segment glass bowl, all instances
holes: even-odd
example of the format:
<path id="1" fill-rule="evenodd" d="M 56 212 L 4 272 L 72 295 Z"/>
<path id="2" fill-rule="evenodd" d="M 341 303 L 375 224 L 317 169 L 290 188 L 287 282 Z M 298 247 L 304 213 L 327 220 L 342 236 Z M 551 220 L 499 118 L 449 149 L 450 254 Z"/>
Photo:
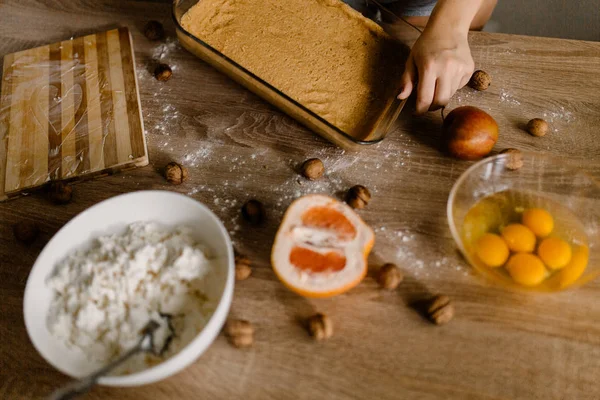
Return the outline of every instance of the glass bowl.
<path id="1" fill-rule="evenodd" d="M 494 282 L 513 288 L 535 291 L 552 292 L 584 284 L 595 278 L 600 272 L 600 185 L 593 177 L 558 158 L 543 154 L 522 152 L 522 167 L 514 169 L 514 155 L 501 154 L 479 161 L 462 174 L 452 189 L 447 204 L 448 221 L 452 235 L 464 257 L 477 270 Z M 572 261 L 566 268 L 554 270 L 547 269 L 545 279 L 540 285 L 524 286 L 515 282 L 504 267 L 492 268 L 485 265 L 475 253 L 475 243 L 485 232 L 498 233 L 507 223 L 518 223 L 525 208 L 546 208 L 553 216 L 556 228 L 549 236 L 558 236 L 570 243 L 573 252 Z M 580 261 L 585 258 L 584 252 L 588 254 L 587 266 Z M 578 254 L 579 266 L 573 266 Z M 540 241 L 538 237 L 535 252 Z"/>

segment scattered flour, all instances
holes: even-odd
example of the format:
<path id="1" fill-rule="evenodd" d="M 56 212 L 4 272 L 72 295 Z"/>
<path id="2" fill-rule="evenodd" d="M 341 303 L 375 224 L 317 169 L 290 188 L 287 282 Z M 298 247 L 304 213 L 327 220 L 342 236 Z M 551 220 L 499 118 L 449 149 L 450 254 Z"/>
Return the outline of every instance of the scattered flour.
<path id="1" fill-rule="evenodd" d="M 174 105 L 169 102 L 171 91 L 171 86 L 167 83 L 157 81 L 153 74 L 153 69 L 157 63 L 162 62 L 168 63 L 174 73 L 179 68 L 170 57 L 171 53 L 180 49 L 180 46 L 176 38 L 168 37 L 165 42 L 155 47 L 152 53 L 152 63 L 137 66 L 137 75 L 140 91 L 146 90 L 150 90 L 150 96 L 144 96 L 144 100 L 149 102 L 149 105 L 142 104 L 143 115 L 145 123 L 146 132 L 151 134 L 169 136 L 176 131 L 181 121 L 181 115 Z"/>
<path id="2" fill-rule="evenodd" d="M 165 42 L 160 44 L 153 50 L 152 57 L 154 61 L 158 62 L 167 60 L 169 56 L 172 52 L 180 49 L 179 43 L 177 39 L 173 37 L 168 37 Z M 170 65 L 173 70 L 173 65 L 170 64 Z"/>
<path id="3" fill-rule="evenodd" d="M 500 102 L 502 103 L 506 103 L 512 106 L 520 106 L 521 104 L 511 93 L 504 89 L 500 89 Z"/>
<path id="4" fill-rule="evenodd" d="M 543 118 L 551 124 L 551 129 L 555 132 L 559 132 L 559 123 L 572 123 L 575 119 L 573 113 L 565 109 L 564 106 L 560 106 L 559 108 L 553 111 L 547 111 L 543 113 Z"/>
<path id="5" fill-rule="evenodd" d="M 416 278 L 428 278 L 437 276 L 443 268 L 445 270 L 451 269 L 459 273 L 463 276 L 468 276 L 473 273 L 472 268 L 466 267 L 467 263 L 447 256 L 453 251 L 453 243 L 449 244 L 452 248 L 446 248 L 434 249 L 426 242 L 431 240 L 416 233 L 412 233 L 408 230 L 393 230 L 385 226 L 375 227 L 376 237 L 376 242 L 381 245 L 379 248 L 389 249 L 388 253 L 383 252 L 378 255 L 396 263 L 404 270 Z M 426 257 L 423 256 L 424 248 L 428 252 Z"/>
<path id="6" fill-rule="evenodd" d="M 91 360 L 101 364 L 111 361 L 136 345 L 140 337 L 140 330 L 152 319 L 161 324 L 161 328 L 155 333 L 156 348 L 162 348 L 169 331 L 167 320 L 172 326 L 174 337 L 163 357 L 153 357 L 143 354 L 133 357 L 117 373 L 127 373 L 142 370 L 176 353 L 191 341 L 204 326 L 214 311 L 217 299 L 209 299 L 205 293 L 214 269 L 202 248 L 192 239 L 188 230 L 181 228 L 171 230 L 165 229 L 154 223 L 133 223 L 124 233 L 99 237 L 89 250 L 79 250 L 71 254 L 56 266 L 55 272 L 46 282 L 55 292 L 48 319 L 49 331 L 68 346 L 79 349 Z M 170 321 L 164 318 L 164 314 L 170 315 Z"/>
<path id="7" fill-rule="evenodd" d="M 466 87 L 457 91 L 453 97 L 452 100 L 457 102 L 460 105 L 470 105 L 478 102 L 479 97 L 481 96 L 481 92 L 473 90 L 468 87 Z"/>
<path id="8" fill-rule="evenodd" d="M 198 167 L 200 163 L 204 160 L 209 160 L 213 150 L 213 145 L 209 142 L 203 142 L 201 147 L 196 150 L 186 154 L 183 158 L 182 163 L 189 167 Z"/>

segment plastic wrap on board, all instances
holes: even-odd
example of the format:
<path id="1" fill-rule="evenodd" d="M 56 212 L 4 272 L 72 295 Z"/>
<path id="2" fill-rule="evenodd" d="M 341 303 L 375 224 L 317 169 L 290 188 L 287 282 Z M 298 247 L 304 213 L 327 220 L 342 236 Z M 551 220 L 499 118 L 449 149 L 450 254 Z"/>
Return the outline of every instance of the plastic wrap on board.
<path id="1" fill-rule="evenodd" d="M 71 180 L 103 174 L 134 166 L 146 165 L 148 161 L 135 70 L 135 65 L 130 34 L 125 27 L 5 55 L 0 98 L 0 200 L 15 196 L 53 180 Z"/>

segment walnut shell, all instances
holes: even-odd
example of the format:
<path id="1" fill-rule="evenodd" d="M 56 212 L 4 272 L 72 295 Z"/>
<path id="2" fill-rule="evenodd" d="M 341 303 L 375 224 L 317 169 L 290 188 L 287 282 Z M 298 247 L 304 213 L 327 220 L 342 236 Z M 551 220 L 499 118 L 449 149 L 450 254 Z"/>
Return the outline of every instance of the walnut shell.
<path id="1" fill-rule="evenodd" d="M 427 310 L 427 314 L 430 320 L 437 325 L 445 324 L 453 318 L 454 314 L 454 307 L 449 297 L 444 295 L 439 295 L 431 299 L 429 306 Z"/>
<path id="2" fill-rule="evenodd" d="M 154 74 L 155 78 L 160 81 L 167 81 L 171 78 L 172 74 L 172 70 L 170 66 L 162 63 L 157 65 L 155 69 Z"/>
<path id="3" fill-rule="evenodd" d="M 346 199 L 347 204 L 356 209 L 361 209 L 367 206 L 371 198 L 371 194 L 367 188 L 361 185 L 354 186 L 347 192 Z"/>
<path id="4" fill-rule="evenodd" d="M 21 242 L 25 244 L 30 244 L 34 242 L 37 237 L 39 233 L 39 227 L 35 222 L 31 221 L 22 221 L 13 226 L 13 232 L 16 239 Z"/>
<path id="5" fill-rule="evenodd" d="M 395 264 L 389 263 L 383 265 L 378 272 L 377 280 L 379 284 L 383 289 L 392 290 L 397 288 L 402 281 L 404 277 L 402 273 Z"/>
<path id="6" fill-rule="evenodd" d="M 247 279 L 251 275 L 252 271 L 250 260 L 248 258 L 241 256 L 235 256 L 235 278 L 239 281 Z"/>
<path id="7" fill-rule="evenodd" d="M 313 158 L 305 161 L 302 166 L 302 173 L 307 179 L 312 180 L 317 180 L 323 176 L 325 170 L 323 162 L 317 158 Z"/>
<path id="8" fill-rule="evenodd" d="M 229 342 L 235 347 L 241 348 L 250 346 L 253 344 L 253 340 L 254 328 L 250 322 L 245 320 L 230 320 L 226 323 L 225 328 L 225 334 L 227 337 Z"/>
<path id="9" fill-rule="evenodd" d="M 318 313 L 313 316 L 309 318 L 307 322 L 308 330 L 310 334 L 315 340 L 319 341 L 330 338 L 333 334 L 333 326 L 332 322 L 329 317 L 321 313 Z"/>
<path id="10" fill-rule="evenodd" d="M 534 118 L 528 122 L 527 127 L 527 131 L 532 135 L 538 137 L 542 137 L 546 135 L 549 130 L 549 124 L 545 120 L 538 118 Z"/>
<path id="11" fill-rule="evenodd" d="M 245 334 L 250 334 L 251 336 L 254 332 L 254 327 L 250 322 L 246 320 L 237 319 L 233 319 L 226 322 L 225 331 L 228 336 L 233 336 Z"/>
<path id="12" fill-rule="evenodd" d="M 508 148 L 501 151 L 500 154 L 508 154 L 505 166 L 508 170 L 512 170 L 512 171 L 520 169 L 523 165 L 522 153 L 520 150 L 512 148 Z"/>
<path id="13" fill-rule="evenodd" d="M 161 40 L 165 37 L 165 33 L 163 25 L 159 22 L 154 20 L 153 21 L 149 21 L 146 25 L 144 29 L 144 35 L 150 40 L 154 41 Z"/>
<path id="14" fill-rule="evenodd" d="M 165 178 L 169 183 L 178 185 L 184 182 L 188 177 L 188 172 L 187 168 L 175 162 L 171 162 L 167 164 L 164 170 L 164 174 Z"/>
<path id="15" fill-rule="evenodd" d="M 263 204 L 257 200 L 251 199 L 245 203 L 242 207 L 242 215 L 244 219 L 253 225 L 259 225 L 264 221 L 266 213 Z"/>
<path id="16" fill-rule="evenodd" d="M 480 91 L 486 90 L 490 86 L 491 82 L 491 78 L 489 74 L 482 70 L 478 70 L 473 73 L 468 84 L 473 89 Z"/>
<path id="17" fill-rule="evenodd" d="M 51 183 L 48 189 L 48 196 L 49 200 L 56 204 L 66 204 L 71 201 L 73 192 L 72 187 L 63 182 L 57 181 Z"/>

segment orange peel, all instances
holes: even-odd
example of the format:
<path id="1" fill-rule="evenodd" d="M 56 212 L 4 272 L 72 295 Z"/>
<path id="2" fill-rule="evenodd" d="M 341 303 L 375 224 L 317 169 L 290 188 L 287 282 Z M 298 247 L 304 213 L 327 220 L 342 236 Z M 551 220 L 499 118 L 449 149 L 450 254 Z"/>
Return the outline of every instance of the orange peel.
<path id="1" fill-rule="evenodd" d="M 348 205 L 325 195 L 308 195 L 298 199 L 290 205 L 284 216 L 278 231 L 272 248 L 271 261 L 274 272 L 287 288 L 305 297 L 329 297 L 346 292 L 360 283 L 366 274 L 368 267 L 367 258 L 374 244 L 375 233 Z"/>

